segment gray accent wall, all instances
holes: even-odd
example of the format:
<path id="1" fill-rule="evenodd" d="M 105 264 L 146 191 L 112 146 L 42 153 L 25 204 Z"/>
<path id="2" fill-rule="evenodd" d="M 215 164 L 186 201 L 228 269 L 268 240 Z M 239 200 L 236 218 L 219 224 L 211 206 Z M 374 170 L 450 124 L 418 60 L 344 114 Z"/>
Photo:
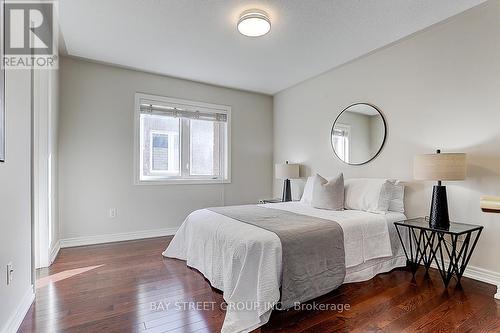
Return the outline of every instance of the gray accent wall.
<path id="1" fill-rule="evenodd" d="M 257 203 L 258 199 L 271 197 L 272 189 L 272 96 L 230 89 L 79 60 L 74 58 L 62 57 L 60 67 L 59 186 L 61 239 L 136 232 L 178 227 L 189 213 L 201 208 L 223 205 Z M 134 96 L 138 92 L 232 106 L 232 171 L 232 182 L 228 184 L 188 185 L 133 185 Z M 109 218 L 109 208 L 117 208 L 117 218 Z"/>
<path id="2" fill-rule="evenodd" d="M 30 87 L 31 79 L 29 70 L 6 70 L 6 163 L 0 163 L 0 222 L 1 226 L 0 239 L 0 332 L 15 330 L 20 318 L 27 309 L 33 291 L 31 284 L 31 188 L 30 180 L 31 170 L 30 158 L 31 150 L 31 126 Z M 14 266 L 13 282 L 6 286 L 7 265 L 10 261 Z"/>
<path id="3" fill-rule="evenodd" d="M 480 195 L 500 195 L 500 1 L 490 1 L 482 5 L 371 54 L 278 93 L 274 99 L 274 158 L 276 162 L 287 160 L 302 164 L 302 175 L 307 176 L 317 172 L 324 176 L 333 176 L 343 171 L 346 177 L 392 177 L 410 182 L 406 203 L 408 216 L 428 215 L 433 182 L 414 182 L 411 177 L 414 154 L 431 153 L 437 148 L 452 152 L 465 152 L 469 155 L 467 180 L 460 182 L 447 182 L 450 214 L 454 221 L 484 225 L 485 229 L 471 262 L 472 266 L 500 279 L 500 241 L 500 214 L 483 213 L 479 208 Z M 355 102 L 370 102 L 380 108 L 388 122 L 388 135 L 385 147 L 376 159 L 364 166 L 348 166 L 334 156 L 330 143 L 330 131 L 333 121 L 344 108 Z M 277 196 L 281 190 L 281 183 L 275 181 L 274 192 Z M 296 181 L 291 186 L 299 188 L 301 184 Z"/>

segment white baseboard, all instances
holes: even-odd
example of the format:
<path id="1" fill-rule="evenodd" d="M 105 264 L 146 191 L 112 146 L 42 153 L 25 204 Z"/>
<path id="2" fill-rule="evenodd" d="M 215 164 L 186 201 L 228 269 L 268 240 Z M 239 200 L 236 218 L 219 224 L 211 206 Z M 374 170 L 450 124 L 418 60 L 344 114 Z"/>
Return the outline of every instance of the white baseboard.
<path id="1" fill-rule="evenodd" d="M 61 247 L 61 243 L 60 240 L 57 240 L 53 246 L 51 247 L 50 252 L 49 261 L 49 265 L 51 265 L 55 260 L 58 254 Z"/>
<path id="2" fill-rule="evenodd" d="M 483 282 L 495 285 L 497 286 L 497 293 L 493 296 L 497 299 L 500 299 L 500 273 L 495 272 L 481 268 L 473 266 L 468 266 L 464 272 L 464 276 L 473 279 Z"/>
<path id="3" fill-rule="evenodd" d="M 497 292 L 494 297 L 497 299 L 500 299 L 500 273 L 485 269 L 474 266 L 469 265 L 464 272 L 463 276 L 469 278 L 497 286 Z M 434 262 L 431 265 L 431 267 L 438 269 Z M 448 265 L 448 262 L 445 261 L 445 265 Z"/>
<path id="4" fill-rule="evenodd" d="M 3 327 L 1 333 L 13 333 L 17 332 L 32 303 L 33 303 L 35 296 L 33 286 L 30 286 L 21 300 L 15 311 L 7 321 Z"/>
<path id="5" fill-rule="evenodd" d="M 62 239 L 60 241 L 60 248 L 63 248 L 88 245 L 107 243 L 123 241 L 141 239 L 159 237 L 173 235 L 175 234 L 178 228 L 162 228 L 164 229 L 159 229 L 139 231 L 113 234 L 90 236 L 79 237 Z"/>

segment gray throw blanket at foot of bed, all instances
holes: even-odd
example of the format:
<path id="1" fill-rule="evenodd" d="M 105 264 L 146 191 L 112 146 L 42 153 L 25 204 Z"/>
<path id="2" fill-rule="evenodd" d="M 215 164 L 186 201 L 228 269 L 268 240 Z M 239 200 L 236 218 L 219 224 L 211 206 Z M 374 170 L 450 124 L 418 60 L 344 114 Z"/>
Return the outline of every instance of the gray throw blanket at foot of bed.
<path id="1" fill-rule="evenodd" d="M 333 221 L 299 214 L 277 209 L 272 209 L 254 205 L 209 208 L 209 210 L 242 222 L 256 226 L 275 233 L 280 238 L 282 249 L 282 274 L 281 297 L 281 307 L 285 309 L 293 306 L 295 302 L 304 302 L 325 294 L 337 288 L 343 283 L 346 273 L 343 230 L 339 224 Z"/>

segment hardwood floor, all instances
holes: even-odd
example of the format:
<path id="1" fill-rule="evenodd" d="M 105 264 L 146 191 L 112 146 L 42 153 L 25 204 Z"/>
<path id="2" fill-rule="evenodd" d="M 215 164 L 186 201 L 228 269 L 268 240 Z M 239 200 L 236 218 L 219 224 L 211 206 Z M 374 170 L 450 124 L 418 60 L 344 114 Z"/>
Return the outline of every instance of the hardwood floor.
<path id="1" fill-rule="evenodd" d="M 171 238 L 162 238 L 62 249 L 55 263 L 48 269 L 40 270 L 36 300 L 22 324 L 19 332 L 218 332 L 222 325 L 224 313 L 220 306 L 223 301 L 221 293 L 213 289 L 200 273 L 187 267 L 184 261 L 162 258 L 161 254 Z M 413 283 L 409 271 L 402 269 L 379 275 L 368 282 L 343 285 L 337 290 L 314 301 L 316 305 L 325 304 L 349 304 L 349 310 L 337 311 L 306 310 L 274 312 L 269 323 L 256 332 L 453 332 L 500 332 L 500 302 L 492 297 L 497 287 L 469 279 L 463 279 L 463 290 L 449 289 L 445 291 L 437 272 L 432 270 L 430 278 L 424 277 L 421 270 Z M 184 302 L 205 302 L 206 309 L 187 308 L 177 309 Z M 176 305 L 164 310 L 169 302 Z"/>

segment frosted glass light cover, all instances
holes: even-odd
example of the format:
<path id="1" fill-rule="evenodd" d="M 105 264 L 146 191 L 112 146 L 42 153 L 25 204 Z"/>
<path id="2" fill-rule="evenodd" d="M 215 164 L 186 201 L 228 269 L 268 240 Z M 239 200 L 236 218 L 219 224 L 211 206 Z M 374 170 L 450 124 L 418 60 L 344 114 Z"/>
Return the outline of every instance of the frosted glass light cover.
<path id="1" fill-rule="evenodd" d="M 262 36 L 268 33 L 271 28 L 271 24 L 269 19 L 266 13 L 259 10 L 253 9 L 244 12 L 240 17 L 237 25 L 238 31 L 242 34 L 246 36 L 253 37 L 257 37 Z"/>

